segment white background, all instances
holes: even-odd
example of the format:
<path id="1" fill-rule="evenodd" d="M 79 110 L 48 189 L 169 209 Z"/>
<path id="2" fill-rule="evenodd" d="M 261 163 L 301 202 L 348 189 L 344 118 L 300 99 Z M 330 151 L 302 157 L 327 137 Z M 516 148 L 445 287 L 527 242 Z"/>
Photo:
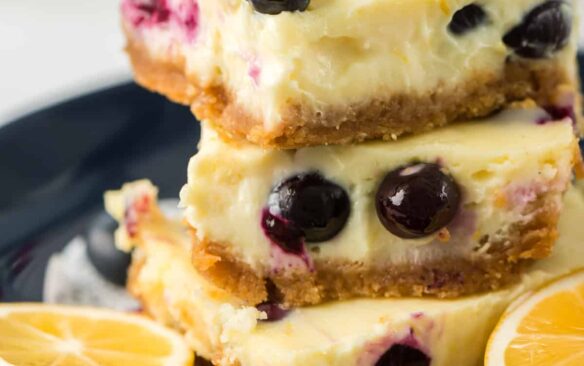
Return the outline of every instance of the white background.
<path id="1" fill-rule="evenodd" d="M 119 25 L 118 5 L 121 0 L 0 0 L 0 125 L 13 118 L 68 97 L 90 90 L 113 84 L 131 78 L 129 68 L 122 49 L 124 44 Z M 578 0 L 580 7 L 584 11 L 584 0 Z M 584 20 L 581 28 L 584 39 Z"/>
<path id="2" fill-rule="evenodd" d="M 0 124 L 20 115 L 83 92 L 109 85 L 132 78 L 123 51 L 124 41 L 120 30 L 118 8 L 119 0 L 0 0 Z"/>

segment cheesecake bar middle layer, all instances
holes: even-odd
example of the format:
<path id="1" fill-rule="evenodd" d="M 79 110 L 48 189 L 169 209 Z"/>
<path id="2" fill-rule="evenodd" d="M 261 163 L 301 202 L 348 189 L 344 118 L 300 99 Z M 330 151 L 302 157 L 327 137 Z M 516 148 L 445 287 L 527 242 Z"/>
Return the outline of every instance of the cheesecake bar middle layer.
<path id="1" fill-rule="evenodd" d="M 275 1 L 219 0 L 122 0 L 123 23 L 128 39 L 128 50 L 138 82 L 175 100 L 190 105 L 199 119 L 210 120 L 225 137 L 246 139 L 260 145 L 290 148 L 312 145 L 349 143 L 372 139 L 391 139 L 403 134 L 426 131 L 453 121 L 485 116 L 511 102 L 531 97 L 559 112 L 570 112 L 577 104 L 576 50 L 577 42 L 575 0 L 494 0 L 477 2 L 469 0 L 329 0 Z M 272 14 L 275 8 L 282 7 L 280 14 Z M 309 6 L 303 9 L 294 6 L 302 3 Z"/>
<path id="2" fill-rule="evenodd" d="M 579 155 L 571 119 L 555 121 L 545 111 L 535 108 L 518 108 L 505 111 L 492 118 L 452 126 L 393 142 L 377 142 L 358 145 L 281 150 L 263 149 L 250 144 L 235 145 L 223 142 L 212 129 L 204 124 L 200 152 L 190 161 L 187 184 L 180 195 L 194 239 L 194 265 L 202 275 L 251 304 L 261 303 L 272 295 L 291 305 L 304 305 L 357 296 L 380 297 L 432 295 L 447 298 L 497 289 L 513 281 L 525 263 L 549 256 L 555 242 L 562 195 L 570 181 L 572 168 Z"/>
<path id="3" fill-rule="evenodd" d="M 537 263 L 524 274 L 518 284 L 504 290 L 453 300 L 419 299 L 363 299 L 330 303 L 312 307 L 283 310 L 277 304 L 249 307 L 231 294 L 209 282 L 194 269 L 190 262 L 190 239 L 180 222 L 171 221 L 160 215 L 153 200 L 144 200 L 154 189 L 145 182 L 126 186 L 122 193 L 108 194 L 108 208 L 122 223 L 118 244 L 135 246 L 129 288 L 142 302 L 147 312 L 158 320 L 183 332 L 188 342 L 198 354 L 221 366 L 307 366 L 363 366 L 400 365 L 406 359 L 417 365 L 448 366 L 481 366 L 485 344 L 500 315 L 512 300 L 550 280 L 584 267 L 584 227 L 581 223 L 584 216 L 584 191 L 573 189 L 565 195 L 565 206 L 559 226 L 560 234 L 557 247 L 552 256 Z M 140 214 L 123 215 L 128 203 L 139 208 Z"/>

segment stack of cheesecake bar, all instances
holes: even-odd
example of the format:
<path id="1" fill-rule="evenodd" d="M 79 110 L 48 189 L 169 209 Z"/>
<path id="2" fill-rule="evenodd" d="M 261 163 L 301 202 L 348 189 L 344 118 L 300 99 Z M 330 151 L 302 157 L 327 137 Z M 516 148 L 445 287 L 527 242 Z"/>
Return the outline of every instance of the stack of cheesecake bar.
<path id="1" fill-rule="evenodd" d="M 128 50 L 139 84 L 189 106 L 201 122 L 202 138 L 188 168 L 188 182 L 180 194 L 185 220 L 168 219 L 156 204 L 156 188 L 144 180 L 105 195 L 107 208 L 121 223 L 116 239 L 120 248 L 134 251 L 129 286 L 151 316 L 183 332 L 196 353 L 218 365 L 260 366 L 353 365 L 480 365 L 485 343 L 501 312 L 515 297 L 545 281 L 584 266 L 584 253 L 576 238 L 584 236 L 584 193 L 571 185 L 582 166 L 577 135 L 582 131 L 576 61 L 576 0 L 122 0 L 123 25 L 128 39 Z"/>

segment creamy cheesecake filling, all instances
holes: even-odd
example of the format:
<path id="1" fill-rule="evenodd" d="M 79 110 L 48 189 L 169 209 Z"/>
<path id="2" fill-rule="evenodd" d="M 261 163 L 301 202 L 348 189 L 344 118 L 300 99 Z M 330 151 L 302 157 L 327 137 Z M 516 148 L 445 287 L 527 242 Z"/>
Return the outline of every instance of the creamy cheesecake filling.
<path id="1" fill-rule="evenodd" d="M 222 243 L 234 257 L 260 272 L 279 271 L 290 266 L 311 271 L 310 261 L 349 261 L 375 267 L 400 264 L 421 265 L 430 261 L 452 258 L 480 259 L 489 257 L 489 243 L 504 242 L 514 226 L 529 223 L 536 211 L 535 204 L 561 209 L 561 196 L 569 182 L 577 148 L 570 119 L 541 124 L 537 123 L 549 117 L 542 109 L 510 109 L 489 119 L 461 124 L 393 142 L 377 142 L 348 146 L 306 148 L 297 150 L 267 150 L 248 144 L 234 145 L 223 142 L 211 129 L 204 125 L 200 151 L 189 163 L 188 182 L 181 193 L 182 204 L 186 209 L 186 218 L 201 242 Z M 307 172 L 317 172 L 346 191 L 350 200 L 350 216 L 341 231 L 329 241 L 308 244 L 307 261 L 277 249 L 262 228 L 261 221 L 273 188 L 285 179 Z M 412 162 L 436 163 L 443 167 L 461 188 L 462 204 L 454 220 L 446 227 L 449 237 L 445 239 L 442 231 L 416 239 L 405 239 L 389 232 L 381 223 L 375 208 L 375 196 L 381 181 L 388 172 Z"/>
<path id="2" fill-rule="evenodd" d="M 331 303 L 293 310 L 280 321 L 264 322 L 265 316 L 252 307 L 243 307 L 240 301 L 205 280 L 191 265 L 189 258 L 190 238 L 183 230 L 182 236 L 176 236 L 181 224 L 166 222 L 171 234 L 165 235 L 161 225 L 156 225 L 152 232 L 150 226 L 144 225 L 134 257 L 130 287 L 133 293 L 141 299 L 146 309 L 158 319 L 183 331 L 187 339 L 196 352 L 222 366 L 283 365 L 372 366 L 396 345 L 408 345 L 421 351 L 431 359 L 433 365 L 477 365 L 482 363 L 485 344 L 501 313 L 516 298 L 548 281 L 584 267 L 584 226 L 580 224 L 584 213 L 584 195 L 581 187 L 569 190 L 564 199 L 564 209 L 559 225 L 560 235 L 555 252 L 551 257 L 538 262 L 523 275 L 520 283 L 506 290 L 454 300 L 402 299 L 365 299 Z M 123 222 L 124 203 L 119 201 L 120 195 L 110 195 L 107 200 L 110 211 Z"/>
<path id="3" fill-rule="evenodd" d="M 520 24 L 528 12 L 544 2 L 540 0 L 493 0 L 479 4 L 485 13 L 485 21 L 460 35 L 448 30 L 454 14 L 472 2 L 468 0 L 433 0 L 391 1 L 313 0 L 306 11 L 274 15 L 260 14 L 245 0 L 196 1 L 192 0 L 123 0 L 125 28 L 139 39 L 143 39 L 153 58 L 163 61 L 180 59 L 188 77 L 203 87 L 225 85 L 237 102 L 256 118 L 264 122 L 264 130 L 278 129 L 280 121 L 298 105 L 310 106 L 310 113 L 323 114 L 330 110 L 329 106 L 346 106 L 403 96 L 426 96 L 441 91 L 455 91 L 476 80 L 501 80 L 507 63 L 517 58 L 503 41 L 504 35 Z M 566 45 L 548 57 L 522 60 L 537 68 L 552 65 L 563 71 L 565 78 L 576 84 L 575 56 L 577 47 L 577 34 L 574 30 Z M 140 20 L 145 8 L 135 5 L 149 2 L 152 15 L 149 21 Z M 575 1 L 565 1 L 567 10 Z"/>

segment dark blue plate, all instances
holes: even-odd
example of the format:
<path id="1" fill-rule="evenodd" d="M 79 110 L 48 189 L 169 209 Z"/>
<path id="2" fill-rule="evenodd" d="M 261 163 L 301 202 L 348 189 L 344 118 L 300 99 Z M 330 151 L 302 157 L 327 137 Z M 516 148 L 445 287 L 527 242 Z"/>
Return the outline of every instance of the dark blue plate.
<path id="1" fill-rule="evenodd" d="M 19 119 L 0 129 L 0 301 L 42 301 L 47 262 L 52 255 L 62 250 L 71 239 L 86 232 L 96 218 L 103 220 L 102 193 L 109 189 L 117 189 L 125 182 L 148 177 L 159 187 L 161 197 L 176 198 L 180 188 L 186 180 L 186 168 L 188 160 L 195 152 L 200 133 L 199 126 L 187 108 L 170 103 L 160 96 L 150 93 L 133 84 L 126 84 L 78 98 Z M 580 73 L 584 76 L 584 56 L 581 61 Z"/>
<path id="2" fill-rule="evenodd" d="M 164 98 L 146 91 L 131 82 L 117 87 L 93 93 L 29 115 L 0 128 L 0 301 L 41 301 L 43 297 L 43 281 L 48 258 L 61 249 L 73 238 L 86 230 L 89 224 L 103 209 L 102 195 L 105 190 L 119 188 L 124 182 L 148 177 L 159 187 L 161 197 L 178 197 L 179 188 L 185 183 L 188 159 L 195 153 L 200 134 L 199 125 L 187 108 L 170 103 Z"/>

